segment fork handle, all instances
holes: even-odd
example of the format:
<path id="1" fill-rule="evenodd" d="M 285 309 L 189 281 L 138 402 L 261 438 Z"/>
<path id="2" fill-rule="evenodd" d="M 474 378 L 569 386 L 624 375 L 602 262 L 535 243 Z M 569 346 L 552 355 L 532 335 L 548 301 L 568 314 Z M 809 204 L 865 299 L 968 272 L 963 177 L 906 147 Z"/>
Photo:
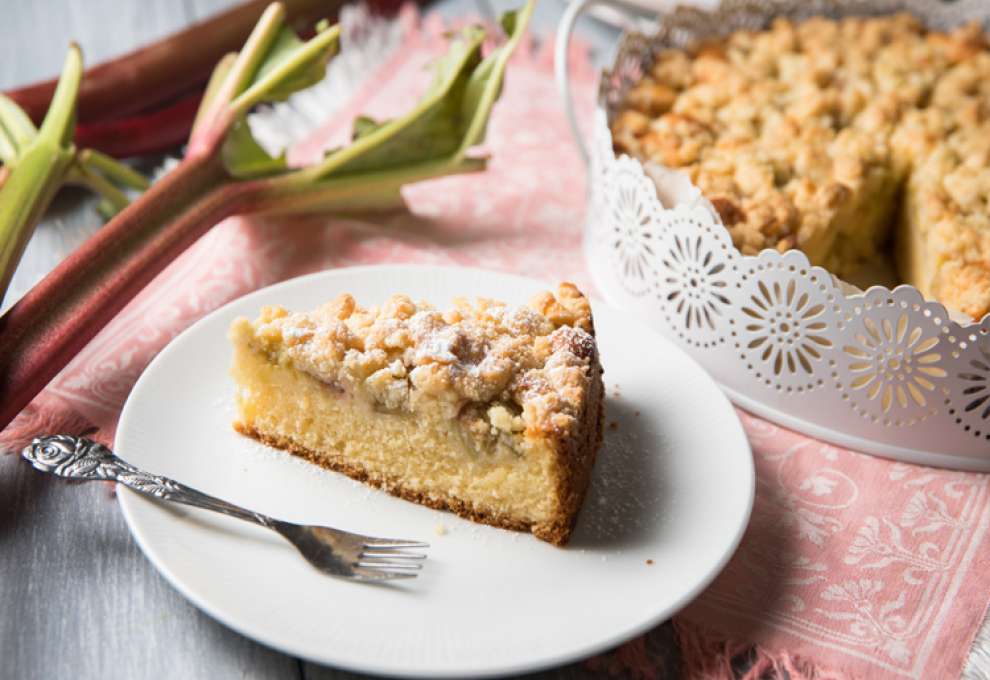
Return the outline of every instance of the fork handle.
<path id="1" fill-rule="evenodd" d="M 250 511 L 182 484 L 164 476 L 147 473 L 120 459 L 108 448 L 89 439 L 62 434 L 37 437 L 22 452 L 22 457 L 29 461 L 36 469 L 69 479 L 88 481 L 115 481 L 135 491 L 161 499 L 209 510 L 255 523 L 272 529 L 276 521 L 263 514 Z"/>

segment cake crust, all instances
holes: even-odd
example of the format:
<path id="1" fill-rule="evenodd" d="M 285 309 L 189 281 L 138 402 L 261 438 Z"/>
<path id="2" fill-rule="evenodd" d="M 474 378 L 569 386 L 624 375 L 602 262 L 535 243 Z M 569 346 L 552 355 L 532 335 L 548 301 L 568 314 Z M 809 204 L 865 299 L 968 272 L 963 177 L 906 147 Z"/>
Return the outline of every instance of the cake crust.
<path id="1" fill-rule="evenodd" d="M 230 327 L 235 350 L 233 374 L 238 384 L 239 419 L 233 425 L 240 433 L 410 501 L 453 512 L 468 519 L 508 529 L 527 531 L 552 544 L 565 545 L 572 533 L 603 435 L 604 390 L 589 304 L 572 284 L 562 284 L 555 292 L 538 295 L 526 307 L 512 309 L 492 300 L 459 301 L 455 309 L 444 313 L 397 295 L 380 308 L 362 309 L 346 294 L 312 313 L 292 314 L 280 308 L 266 308 L 256 322 L 238 319 Z"/>

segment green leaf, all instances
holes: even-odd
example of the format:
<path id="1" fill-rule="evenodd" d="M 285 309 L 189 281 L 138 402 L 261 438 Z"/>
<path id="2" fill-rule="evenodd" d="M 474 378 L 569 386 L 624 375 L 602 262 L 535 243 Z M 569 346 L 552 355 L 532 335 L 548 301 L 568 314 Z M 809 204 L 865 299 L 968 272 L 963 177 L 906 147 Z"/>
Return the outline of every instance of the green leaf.
<path id="1" fill-rule="evenodd" d="M 14 163 L 20 151 L 33 141 L 38 132 L 28 116 L 14 101 L 0 93 L 0 160 L 9 165 Z"/>
<path id="2" fill-rule="evenodd" d="M 232 128 L 258 104 L 283 100 L 295 92 L 313 85 L 324 78 L 326 62 L 339 50 L 339 26 L 327 27 L 321 22 L 322 29 L 310 40 L 303 42 L 285 22 L 285 7 L 279 3 L 273 3 L 267 7 L 242 48 L 235 56 L 225 58 L 213 73 L 203 102 L 197 113 L 186 155 L 211 151 Z"/>
<path id="3" fill-rule="evenodd" d="M 363 124 L 355 142 L 327 157 L 320 165 L 319 176 L 351 174 L 376 169 L 398 166 L 446 156 L 455 151 L 460 143 L 461 105 L 472 71 L 481 61 L 481 49 L 485 36 L 483 29 L 473 26 L 464 29 L 451 44 L 447 53 L 434 64 L 434 76 L 426 92 L 414 109 L 404 116 L 384 123 L 370 131 Z"/>
<path id="4" fill-rule="evenodd" d="M 304 43 L 289 26 L 282 25 L 278 30 L 273 41 L 269 47 L 252 80 L 252 84 L 261 80 L 266 76 L 270 74 L 280 65 L 291 59 L 293 55 Z"/>
<path id="5" fill-rule="evenodd" d="M 306 60 L 297 64 L 290 63 L 304 44 L 289 27 L 282 27 L 253 81 L 251 85 L 262 82 L 278 73 L 279 69 L 289 67 L 285 75 L 279 78 L 272 78 L 272 86 L 264 93 L 267 100 L 281 100 L 296 91 L 313 85 L 324 77 L 325 73 L 324 69 L 325 63 L 317 59 Z"/>
<path id="6" fill-rule="evenodd" d="M 353 127 L 352 141 L 357 140 L 380 129 L 386 123 L 377 121 L 368 116 L 362 115 L 355 119 Z"/>
<path id="7" fill-rule="evenodd" d="M 82 74 L 82 54 L 77 44 L 71 43 L 67 53 L 63 69 L 44 120 L 38 133 L 38 138 L 43 138 L 64 147 L 71 145 L 75 130 L 76 102 Z"/>
<path id="8" fill-rule="evenodd" d="M 59 188 L 75 156 L 71 142 L 74 129 L 76 102 L 82 70 L 81 52 L 74 43 L 69 49 L 52 101 L 40 131 L 32 136 L 28 135 L 29 130 L 23 126 L 15 132 L 18 126 L 16 114 L 12 119 L 9 108 L 4 111 L 4 127 L 10 137 L 18 143 L 16 163 L 12 166 L 0 190 L 0 301 L 4 294 L 25 247 L 36 224 Z"/>
<path id="9" fill-rule="evenodd" d="M 464 29 L 451 44 L 446 54 L 435 63 L 432 83 L 414 109 L 402 117 L 379 124 L 363 117 L 355 121 L 354 140 L 349 146 L 332 152 L 318 165 L 304 172 L 321 178 L 379 171 L 445 159 L 455 166 L 462 161 L 470 148 L 483 141 L 492 108 L 500 93 L 507 62 L 521 39 L 533 11 L 534 1 L 530 0 L 520 11 L 508 13 L 502 20 L 509 39 L 482 60 L 481 51 L 485 36 L 483 29 L 476 26 Z"/>
<path id="10" fill-rule="evenodd" d="M 281 101 L 298 91 L 310 87 L 325 78 L 326 64 L 339 48 L 339 26 L 333 26 L 325 29 L 306 42 L 301 41 L 290 27 L 282 25 L 260 59 L 256 71 L 243 89 L 232 102 L 232 109 L 240 115 L 246 114 L 252 107 L 264 102 Z"/>
<path id="11" fill-rule="evenodd" d="M 462 117 L 469 122 L 463 136 L 458 155 L 462 158 L 471 147 L 481 143 L 484 139 L 491 111 L 501 92 L 508 61 L 521 40 L 532 15 L 536 1 L 530 0 L 521 10 L 506 12 L 500 20 L 507 37 L 506 42 L 499 48 L 493 51 L 472 74 L 462 106 Z"/>
<path id="12" fill-rule="evenodd" d="M 225 57 L 217 66 L 212 74 L 204 98 L 208 103 L 198 111 L 193 132 L 200 133 L 204 127 L 210 129 L 210 134 L 225 134 L 230 125 L 234 122 L 235 113 L 231 109 L 231 102 L 249 86 L 264 60 L 271 46 L 276 40 L 284 24 L 285 8 L 279 3 L 272 3 L 265 9 L 242 48 L 232 59 Z M 196 134 L 190 137 L 191 145 L 195 140 Z M 218 124 L 219 128 L 215 130 L 211 129 Z"/>
<path id="13" fill-rule="evenodd" d="M 93 149 L 83 149 L 77 153 L 77 164 L 89 173 L 100 173 L 109 180 L 126 188 L 142 191 L 150 188 L 150 183 L 146 177 L 130 167 L 103 153 Z"/>
<path id="14" fill-rule="evenodd" d="M 246 121 L 241 119 L 234 126 L 228 134 L 222 148 L 222 157 L 224 165 L 231 175 L 238 178 L 245 178 L 278 174 L 285 171 L 287 167 L 284 152 L 277 157 L 272 157 L 255 140 Z"/>

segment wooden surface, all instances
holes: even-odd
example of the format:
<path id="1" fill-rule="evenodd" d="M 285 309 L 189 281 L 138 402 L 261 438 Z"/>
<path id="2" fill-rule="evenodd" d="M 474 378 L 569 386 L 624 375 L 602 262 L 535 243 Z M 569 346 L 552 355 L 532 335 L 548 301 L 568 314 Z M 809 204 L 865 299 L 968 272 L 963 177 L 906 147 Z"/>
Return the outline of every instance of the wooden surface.
<path id="1" fill-rule="evenodd" d="M 0 455 L 0 678 L 35 679 L 66 678 L 102 680 L 156 678 L 306 679 L 339 680 L 363 676 L 305 663 L 258 644 L 222 626 L 192 606 L 159 575 L 141 553 L 126 528 L 108 484 L 70 484 L 34 471 L 14 455 Z M 82 45 L 87 63 L 93 64 L 161 36 L 230 4 L 230 0 L 49 0 L 43 3 L 18 2 L 5 6 L 0 77 L 1 89 L 53 76 L 62 63 L 66 43 L 73 38 Z M 100 224 L 91 199 L 79 192 L 63 192 L 32 239 L 4 305 L 8 307 Z M 536 17 L 536 32 L 546 34 L 555 25 L 561 6 L 554 0 L 543 0 Z M 490 10 L 489 3 L 477 5 L 449 0 L 430 9 L 447 16 Z M 580 663 L 535 676 L 556 679 L 594 677 Z M 672 650 L 671 665 L 677 665 L 669 625 L 655 635 L 655 642 Z M 499 0 L 494 7 L 510 4 Z"/>

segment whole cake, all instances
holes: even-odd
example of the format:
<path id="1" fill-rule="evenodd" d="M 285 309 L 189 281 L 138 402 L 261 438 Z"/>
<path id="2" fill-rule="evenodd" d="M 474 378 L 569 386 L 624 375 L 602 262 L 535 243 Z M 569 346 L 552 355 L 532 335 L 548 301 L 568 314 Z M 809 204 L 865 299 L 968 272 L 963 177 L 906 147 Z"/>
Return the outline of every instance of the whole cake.
<path id="1" fill-rule="evenodd" d="M 460 298 L 447 312 L 397 294 L 378 308 L 361 308 L 348 293 L 309 313 L 291 313 L 280 307 L 266 307 L 255 322 L 237 318 L 229 333 L 235 350 L 232 374 L 237 384 L 238 431 L 401 497 L 499 527 L 532 532 L 536 537 L 561 546 L 568 541 L 585 494 L 602 436 L 603 386 L 589 303 L 573 284 L 565 283 L 518 308 L 483 298 L 472 304 Z"/>
<path id="2" fill-rule="evenodd" d="M 849 277 L 890 249 L 895 252 L 899 277 L 931 298 L 978 320 L 990 310 L 990 50 L 980 25 L 970 24 L 948 33 L 926 30 L 914 16 L 902 14 L 881 17 L 815 18 L 799 23 L 778 19 L 765 31 L 742 31 L 683 50 L 660 51 L 648 76 L 632 89 L 612 125 L 616 149 L 644 160 L 684 170 L 714 205 L 742 253 L 752 255 L 765 248 L 798 249 L 839 276 Z"/>

